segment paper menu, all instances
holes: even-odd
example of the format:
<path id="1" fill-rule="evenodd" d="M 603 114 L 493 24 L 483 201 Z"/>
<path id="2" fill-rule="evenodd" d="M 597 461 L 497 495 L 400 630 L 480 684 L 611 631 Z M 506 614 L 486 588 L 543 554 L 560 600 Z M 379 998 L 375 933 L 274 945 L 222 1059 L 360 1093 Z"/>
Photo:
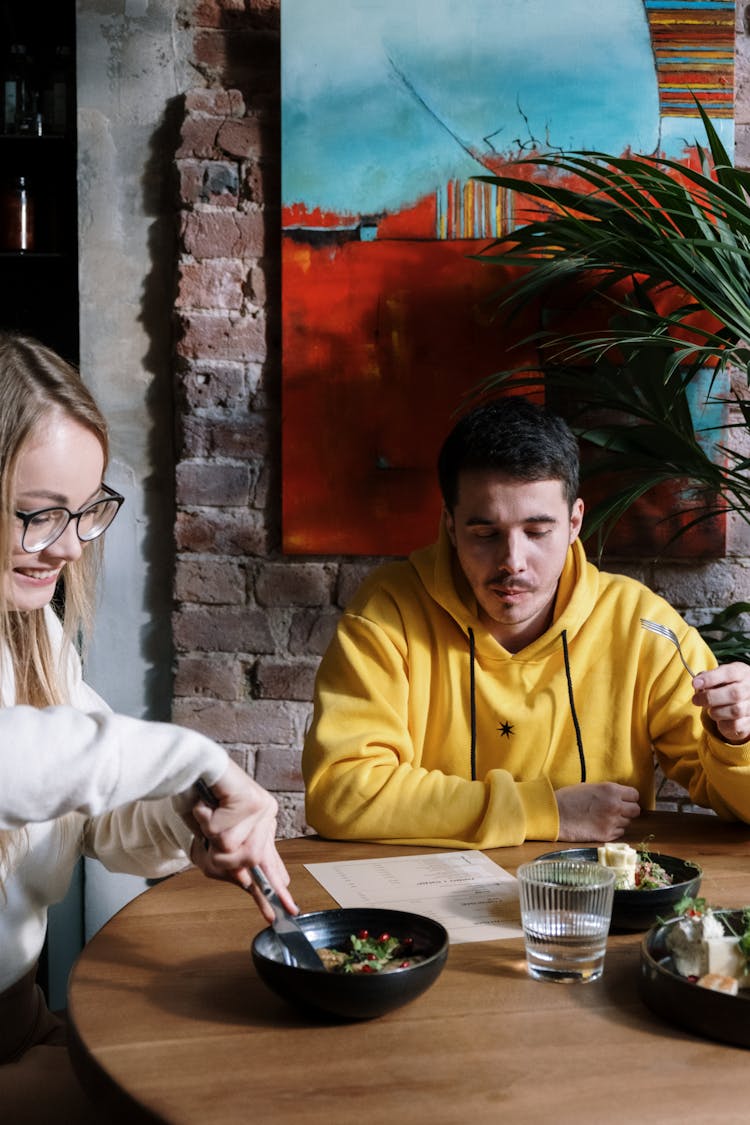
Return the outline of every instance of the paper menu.
<path id="1" fill-rule="evenodd" d="M 461 851 L 335 862 L 305 864 L 306 868 L 342 907 L 372 906 L 415 912 L 434 918 L 444 925 L 452 943 L 493 940 L 522 936 L 517 879 L 480 851 Z"/>

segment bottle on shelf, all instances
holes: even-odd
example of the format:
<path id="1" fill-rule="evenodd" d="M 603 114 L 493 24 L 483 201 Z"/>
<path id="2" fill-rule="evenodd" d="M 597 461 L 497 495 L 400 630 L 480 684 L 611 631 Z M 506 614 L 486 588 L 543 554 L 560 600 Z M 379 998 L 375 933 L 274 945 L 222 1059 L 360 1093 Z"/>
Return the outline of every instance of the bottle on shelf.
<path id="1" fill-rule="evenodd" d="M 34 249 L 34 199 L 28 187 L 26 177 L 20 174 L 6 186 L 0 195 L 0 250 L 8 252 L 27 252 Z"/>

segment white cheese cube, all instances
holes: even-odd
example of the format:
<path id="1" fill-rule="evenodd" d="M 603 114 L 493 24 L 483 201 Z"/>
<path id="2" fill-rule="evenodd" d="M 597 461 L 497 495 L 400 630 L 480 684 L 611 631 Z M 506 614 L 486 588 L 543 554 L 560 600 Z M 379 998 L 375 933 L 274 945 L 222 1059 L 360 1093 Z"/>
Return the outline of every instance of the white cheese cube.
<path id="1" fill-rule="evenodd" d="M 706 949 L 707 969 L 709 973 L 732 977 L 739 980 L 744 974 L 746 961 L 739 948 L 737 938 L 732 935 L 726 935 L 719 938 L 710 938 L 704 941 Z"/>
<path id="2" fill-rule="evenodd" d="M 616 870 L 615 889 L 633 889 L 635 885 L 635 874 L 638 857 L 636 850 L 626 843 L 615 842 L 602 845 L 597 848 L 598 863 Z"/>

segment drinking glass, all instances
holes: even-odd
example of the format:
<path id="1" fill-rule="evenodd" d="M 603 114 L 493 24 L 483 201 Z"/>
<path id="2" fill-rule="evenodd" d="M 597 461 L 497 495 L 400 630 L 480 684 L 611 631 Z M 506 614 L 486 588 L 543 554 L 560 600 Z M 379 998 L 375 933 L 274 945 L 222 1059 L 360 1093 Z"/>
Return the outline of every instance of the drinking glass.
<path id="1" fill-rule="evenodd" d="M 550 859 L 523 863 L 517 871 L 528 972 L 534 979 L 561 982 L 591 982 L 602 975 L 612 908 L 616 873 L 613 869 L 588 861 Z"/>

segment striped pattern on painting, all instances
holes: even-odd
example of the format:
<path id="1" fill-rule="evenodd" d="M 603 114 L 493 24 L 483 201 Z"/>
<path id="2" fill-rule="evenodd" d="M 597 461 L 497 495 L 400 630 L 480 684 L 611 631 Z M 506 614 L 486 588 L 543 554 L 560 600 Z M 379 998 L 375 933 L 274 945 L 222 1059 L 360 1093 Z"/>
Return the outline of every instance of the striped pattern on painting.
<path id="1" fill-rule="evenodd" d="M 510 192 L 494 185 L 471 181 L 451 180 L 436 191 L 436 223 L 435 236 L 439 239 L 481 239 L 499 237 L 512 229 L 512 201 Z"/>
<path id="2" fill-rule="evenodd" d="M 657 71 L 661 116 L 697 116 L 693 93 L 713 118 L 732 118 L 734 107 L 734 0 L 644 0 Z"/>

